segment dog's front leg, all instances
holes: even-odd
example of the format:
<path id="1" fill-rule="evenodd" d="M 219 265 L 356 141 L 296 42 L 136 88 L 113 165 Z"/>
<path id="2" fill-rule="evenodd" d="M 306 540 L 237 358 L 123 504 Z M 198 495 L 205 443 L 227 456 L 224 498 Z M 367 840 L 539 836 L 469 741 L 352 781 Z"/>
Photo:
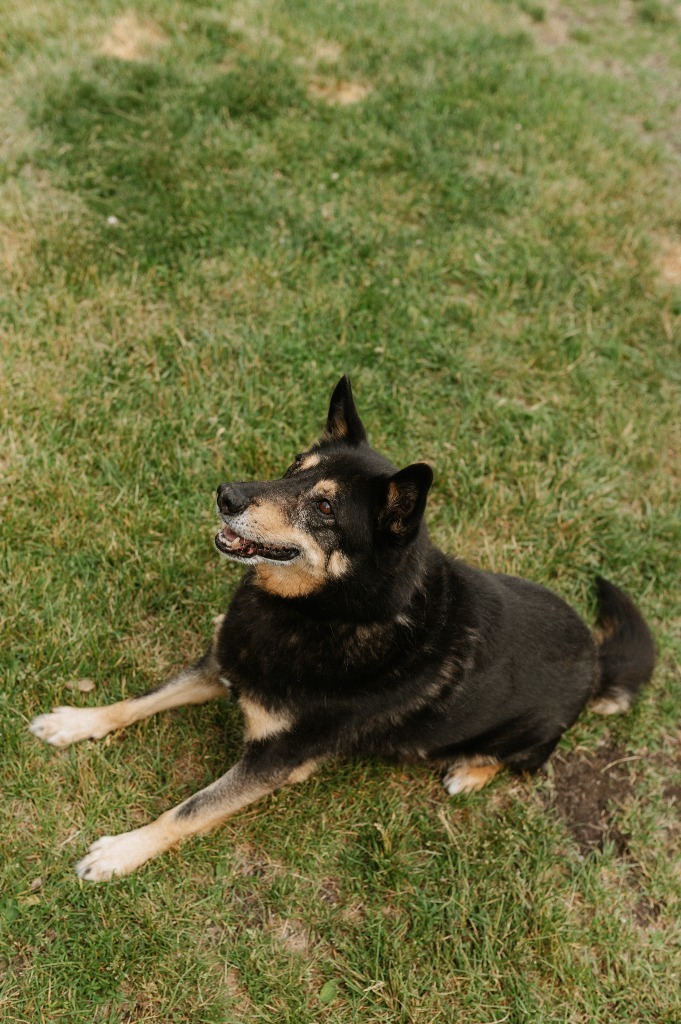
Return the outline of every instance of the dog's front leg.
<path id="1" fill-rule="evenodd" d="M 229 683 L 222 675 L 216 651 L 218 636 L 224 616 L 218 616 L 214 621 L 216 628 L 212 646 L 199 661 L 169 678 L 165 683 L 143 694 L 108 705 L 96 707 L 79 707 L 61 706 L 35 718 L 29 726 L 30 732 L 47 743 L 62 748 L 86 739 L 100 739 L 112 731 L 125 727 L 164 710 L 190 704 L 199 704 L 228 695 Z"/>
<path id="2" fill-rule="evenodd" d="M 288 782 L 304 781 L 314 770 L 318 764 L 311 760 L 285 765 L 271 754 L 267 744 L 258 744 L 256 753 L 252 747 L 240 761 L 218 780 L 147 825 L 116 836 L 103 836 L 91 846 L 89 852 L 76 866 L 76 872 L 81 879 L 92 881 L 106 881 L 115 876 L 129 874 L 150 859 L 161 854 L 186 837 L 211 830 L 241 808 L 270 793 Z"/>

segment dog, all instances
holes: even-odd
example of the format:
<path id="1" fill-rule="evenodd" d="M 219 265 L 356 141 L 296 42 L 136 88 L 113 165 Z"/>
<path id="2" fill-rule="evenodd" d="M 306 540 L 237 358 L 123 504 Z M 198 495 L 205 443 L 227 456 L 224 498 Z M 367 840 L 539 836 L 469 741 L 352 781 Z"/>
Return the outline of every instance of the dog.
<path id="1" fill-rule="evenodd" d="M 95 708 L 59 707 L 31 722 L 31 733 L 57 747 L 100 737 L 162 710 L 233 694 L 240 704 L 245 723 L 243 756 L 224 776 L 148 824 L 117 836 L 100 838 L 75 868 L 81 879 L 99 881 L 130 873 L 183 838 L 212 829 L 240 809 L 284 785 L 305 780 L 325 761 L 363 756 L 429 762 L 444 767 L 443 785 L 450 796 L 479 790 L 503 768 L 519 774 L 538 770 L 590 700 L 603 715 L 626 711 L 655 666 L 655 645 L 643 616 L 625 592 L 597 576 L 598 616 L 596 636 L 566 602 L 542 586 L 519 578 L 482 571 L 448 557 L 430 542 L 423 515 L 433 473 L 422 461 L 400 470 L 370 446 L 346 376 L 334 389 L 322 438 L 297 457 L 280 480 L 220 484 L 216 508 L 223 524 L 214 541 L 219 552 L 247 568 L 225 615 L 218 618 L 211 646 L 199 661 L 142 696 Z"/>

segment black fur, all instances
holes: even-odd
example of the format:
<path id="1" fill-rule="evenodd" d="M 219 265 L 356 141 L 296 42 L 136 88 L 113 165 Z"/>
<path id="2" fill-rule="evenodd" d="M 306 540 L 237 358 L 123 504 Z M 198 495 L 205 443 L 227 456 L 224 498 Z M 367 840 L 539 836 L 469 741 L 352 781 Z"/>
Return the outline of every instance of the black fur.
<path id="1" fill-rule="evenodd" d="M 602 631 L 602 638 L 599 647 L 599 659 L 601 674 L 599 696 L 607 697 L 624 694 L 632 699 L 642 684 L 652 673 L 655 662 L 655 647 L 650 631 L 641 613 L 627 594 L 602 577 L 596 576 L 598 600 L 598 625 Z"/>
<path id="2" fill-rule="evenodd" d="M 204 831 L 280 786 L 305 779 L 324 759 L 366 756 L 454 763 L 442 781 L 450 794 L 478 789 L 503 765 L 515 772 L 535 770 L 549 757 L 559 739 L 593 696 L 602 714 L 625 710 L 654 667 L 655 649 L 646 623 L 628 596 L 598 577 L 600 641 L 564 601 L 536 584 L 501 574 L 485 573 L 446 556 L 429 541 L 423 516 L 433 471 L 421 462 L 399 470 L 370 447 L 346 377 L 335 388 L 322 440 L 295 460 L 280 481 L 227 483 L 218 488 L 217 507 L 224 524 L 215 540 L 222 553 L 249 566 L 204 658 L 141 697 L 98 708 L 58 708 L 35 719 L 29 727 L 36 736 L 59 747 L 107 733 L 165 709 L 214 699 L 233 689 L 246 718 L 244 756 L 219 779 L 150 824 L 117 837 L 101 837 L 77 866 L 79 877 L 97 881 L 128 873 L 188 835 Z"/>
<path id="3" fill-rule="evenodd" d="M 281 481 L 238 485 L 237 494 L 255 504 L 276 500 L 299 529 L 309 530 L 327 555 L 340 551 L 347 561 L 347 571 L 300 596 L 280 596 L 264 588 L 257 569 L 249 569 L 235 593 L 218 638 L 217 658 L 235 693 L 291 720 L 291 726 L 273 737 L 247 744 L 244 761 L 257 773 L 280 772 L 312 760 L 369 755 L 440 762 L 476 755 L 490 757 L 515 771 L 536 771 L 591 698 L 621 687 L 632 695 L 653 672 L 655 646 L 642 616 L 627 596 L 599 576 L 600 621 L 606 634 L 600 649 L 585 622 L 561 599 L 540 585 L 506 575 L 484 572 L 446 556 L 430 542 L 422 516 L 433 473 L 421 463 L 400 472 L 369 446 L 346 377 L 335 388 L 324 437 L 311 451 L 320 459 L 311 469 L 300 471 L 301 456 Z M 317 522 L 304 500 L 321 478 L 337 483 L 333 523 Z M 220 509 L 229 523 L 229 506 Z"/>

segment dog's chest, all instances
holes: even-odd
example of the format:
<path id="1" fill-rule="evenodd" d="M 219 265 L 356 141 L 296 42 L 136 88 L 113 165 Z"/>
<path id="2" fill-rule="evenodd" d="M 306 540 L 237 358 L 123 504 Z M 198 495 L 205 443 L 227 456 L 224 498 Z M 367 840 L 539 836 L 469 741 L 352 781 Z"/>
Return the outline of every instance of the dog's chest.
<path id="1" fill-rule="evenodd" d="M 317 698 L 321 694 L 341 694 L 362 685 L 368 675 L 375 681 L 380 676 L 386 653 L 391 648 L 392 630 L 386 627 L 358 626 L 302 621 L 291 615 L 280 617 L 250 599 L 250 595 L 237 594 L 221 629 L 218 645 L 218 655 L 221 667 L 240 699 L 244 697 L 270 709 L 297 705 L 301 700 Z M 269 729 L 272 724 L 263 724 L 261 717 L 250 709 L 254 730 Z M 249 721 L 249 709 L 243 710 Z"/>

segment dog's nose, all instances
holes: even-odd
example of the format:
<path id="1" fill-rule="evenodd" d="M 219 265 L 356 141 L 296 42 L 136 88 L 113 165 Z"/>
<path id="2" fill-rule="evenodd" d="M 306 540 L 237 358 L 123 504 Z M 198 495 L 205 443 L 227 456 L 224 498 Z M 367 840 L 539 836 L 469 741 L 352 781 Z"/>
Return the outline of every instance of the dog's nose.
<path id="1" fill-rule="evenodd" d="M 228 514 L 235 515 L 244 510 L 248 505 L 250 500 L 244 492 L 235 484 L 220 484 L 217 489 L 217 502 L 220 510 Z"/>

